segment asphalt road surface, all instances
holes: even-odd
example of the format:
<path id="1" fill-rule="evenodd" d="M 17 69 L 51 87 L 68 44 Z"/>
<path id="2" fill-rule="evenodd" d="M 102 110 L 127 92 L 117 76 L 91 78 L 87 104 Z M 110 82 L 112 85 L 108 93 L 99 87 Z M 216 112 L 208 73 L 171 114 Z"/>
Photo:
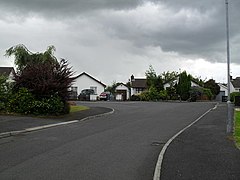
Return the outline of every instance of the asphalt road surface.
<path id="1" fill-rule="evenodd" d="M 195 120 L 210 108 L 214 107 L 215 103 L 172 103 L 150 102 L 106 102 L 84 103 L 80 102 L 80 104 L 91 106 L 98 106 L 114 108 L 114 114 L 102 117 L 92 119 L 82 122 L 43 130 L 2 139 L 0 139 L 0 180 L 41 180 L 45 179 L 56 180 L 120 180 L 149 180 L 153 178 L 154 171 L 159 153 L 166 142 L 170 138 L 180 130 Z"/>

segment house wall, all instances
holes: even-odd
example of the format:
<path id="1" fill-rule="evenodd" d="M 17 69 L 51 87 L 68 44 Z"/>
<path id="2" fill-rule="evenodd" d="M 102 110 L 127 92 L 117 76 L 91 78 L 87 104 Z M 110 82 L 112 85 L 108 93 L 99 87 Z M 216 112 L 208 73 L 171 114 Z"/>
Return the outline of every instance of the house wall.
<path id="1" fill-rule="evenodd" d="M 77 90 L 78 96 L 82 90 L 85 89 L 90 89 L 94 87 L 96 88 L 96 94 L 99 96 L 103 91 L 104 93 L 104 86 L 91 78 L 86 75 L 83 75 L 79 77 L 74 81 L 76 82 L 73 82 L 72 87 L 77 87 Z"/>
<path id="2" fill-rule="evenodd" d="M 9 75 L 8 80 L 7 78 L 7 82 L 14 82 L 13 78 L 14 80 L 14 75 L 12 71 Z"/>
<path id="3" fill-rule="evenodd" d="M 127 98 L 126 96 L 127 100 L 130 99 L 130 91 L 128 87 L 122 84 L 120 84 L 120 85 L 116 87 L 116 92 L 118 90 L 122 91 L 122 90 L 126 91 L 126 92 Z"/>

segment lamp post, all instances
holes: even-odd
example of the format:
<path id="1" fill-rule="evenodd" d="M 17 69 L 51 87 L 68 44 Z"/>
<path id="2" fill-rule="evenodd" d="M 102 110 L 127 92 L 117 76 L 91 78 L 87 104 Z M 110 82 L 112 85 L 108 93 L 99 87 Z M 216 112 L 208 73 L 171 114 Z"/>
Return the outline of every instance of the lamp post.
<path id="1" fill-rule="evenodd" d="M 227 77 L 228 83 L 227 81 L 228 86 L 227 87 L 228 91 L 227 108 L 228 109 L 227 112 L 227 132 L 228 134 L 232 132 L 232 117 L 231 110 L 230 93 L 230 55 L 229 38 L 229 23 L 228 6 L 228 0 L 225 0 L 226 8 L 226 30 L 227 46 Z"/>

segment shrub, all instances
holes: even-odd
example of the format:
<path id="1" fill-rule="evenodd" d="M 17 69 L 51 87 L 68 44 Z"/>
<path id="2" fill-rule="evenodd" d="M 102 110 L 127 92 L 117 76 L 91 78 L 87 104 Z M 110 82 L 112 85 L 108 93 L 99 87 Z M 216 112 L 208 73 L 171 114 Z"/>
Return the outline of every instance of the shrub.
<path id="1" fill-rule="evenodd" d="M 232 92 L 230 95 L 230 100 L 231 102 L 235 102 L 235 96 L 240 96 L 240 92 Z"/>
<path id="2" fill-rule="evenodd" d="M 49 114 L 54 115 L 63 114 L 64 112 L 64 104 L 58 96 L 54 96 L 46 99 L 38 100 L 36 100 L 34 101 L 31 108 L 32 110 L 32 114 L 39 115 L 45 115 Z"/>
<path id="3" fill-rule="evenodd" d="M 130 99 L 132 101 L 140 101 L 140 96 L 138 95 L 132 95 Z"/>
<path id="4" fill-rule="evenodd" d="M 7 104 L 7 111 L 11 112 L 27 114 L 31 113 L 32 109 L 32 105 L 34 101 L 34 98 L 32 94 L 25 88 L 20 88 L 19 91 L 16 92 L 11 95 Z"/>
<path id="5" fill-rule="evenodd" d="M 213 96 L 213 95 L 210 89 L 206 88 L 203 89 L 203 94 L 207 96 L 209 100 L 212 100 Z"/>
<path id="6" fill-rule="evenodd" d="M 141 101 L 150 101 L 150 99 L 151 101 L 150 96 L 148 91 L 146 91 L 142 92 L 139 96 Z"/>
<path id="7" fill-rule="evenodd" d="M 166 90 L 162 90 L 162 92 L 161 90 L 159 94 L 160 98 L 160 99 L 165 100 L 168 98 L 168 94 Z"/>

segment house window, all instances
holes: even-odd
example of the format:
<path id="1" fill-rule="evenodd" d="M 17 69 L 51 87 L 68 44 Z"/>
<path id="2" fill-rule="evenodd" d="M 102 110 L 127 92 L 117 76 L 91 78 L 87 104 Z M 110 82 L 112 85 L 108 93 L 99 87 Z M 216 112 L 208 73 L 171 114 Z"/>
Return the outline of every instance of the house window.
<path id="1" fill-rule="evenodd" d="M 139 94 L 143 92 L 143 88 L 136 88 L 136 93 Z"/>
<path id="2" fill-rule="evenodd" d="M 73 92 L 77 92 L 77 87 L 71 87 L 71 91 Z"/>
<path id="3" fill-rule="evenodd" d="M 90 87 L 90 89 L 94 90 L 94 94 L 97 94 L 97 87 L 92 87 L 94 86 Z"/>

